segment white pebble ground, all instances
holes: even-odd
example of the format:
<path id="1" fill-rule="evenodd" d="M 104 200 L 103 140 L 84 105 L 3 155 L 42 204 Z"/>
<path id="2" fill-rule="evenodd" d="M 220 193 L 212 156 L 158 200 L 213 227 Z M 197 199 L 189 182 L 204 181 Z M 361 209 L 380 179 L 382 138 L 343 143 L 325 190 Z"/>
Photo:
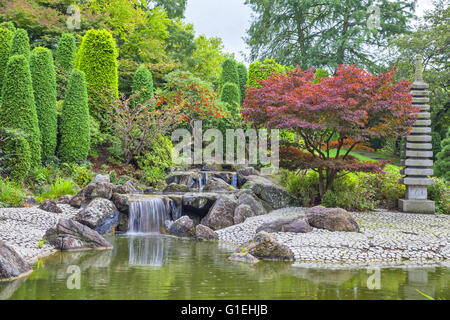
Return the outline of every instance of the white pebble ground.
<path id="1" fill-rule="evenodd" d="M 380 262 L 401 262 L 406 260 L 419 262 L 442 261 L 450 258 L 450 216 L 442 215 L 432 215 L 410 214 L 378 210 L 374 212 L 358 213 L 351 213 L 360 226 L 360 233 L 344 232 L 332 232 L 314 228 L 312 232 L 304 234 L 284 233 L 275 233 L 279 242 L 288 246 L 292 251 L 297 262 L 363 263 Z M 242 244 L 254 238 L 256 229 L 264 223 L 282 218 L 299 217 L 304 217 L 304 208 L 284 208 L 270 213 L 266 215 L 249 218 L 241 224 L 217 231 L 219 240 L 237 245 Z"/>

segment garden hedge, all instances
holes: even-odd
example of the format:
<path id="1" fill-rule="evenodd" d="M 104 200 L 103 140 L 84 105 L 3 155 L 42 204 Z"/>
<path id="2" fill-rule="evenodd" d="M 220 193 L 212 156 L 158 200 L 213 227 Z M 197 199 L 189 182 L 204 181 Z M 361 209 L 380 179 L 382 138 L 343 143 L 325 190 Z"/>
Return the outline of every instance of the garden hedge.
<path id="1" fill-rule="evenodd" d="M 140 104 L 145 104 L 154 97 L 154 93 L 153 80 L 151 72 L 142 64 L 137 70 L 134 75 L 133 80 L 133 94 L 140 94 L 136 97 L 135 101 Z"/>
<path id="2" fill-rule="evenodd" d="M 63 99 L 68 80 L 72 71 L 74 65 L 76 53 L 76 40 L 74 35 L 68 33 L 64 33 L 59 40 L 56 51 L 55 58 L 55 65 L 57 72 L 58 76 L 57 80 L 58 88 L 58 98 Z"/>
<path id="3" fill-rule="evenodd" d="M 27 136 L 27 140 L 30 146 L 31 154 L 31 168 L 38 166 L 41 162 L 41 136 L 39 128 L 30 70 L 28 59 L 21 55 L 16 55 L 9 58 L 2 92 L 2 107 L 0 111 L 0 126 L 16 129 L 21 129 Z"/>
<path id="4" fill-rule="evenodd" d="M 223 62 L 222 67 L 221 82 L 222 88 L 228 82 L 236 84 L 239 88 L 240 84 L 239 81 L 239 77 L 236 60 L 232 59 L 227 59 Z"/>
<path id="5" fill-rule="evenodd" d="M 6 28 L 0 28 L 0 96 L 3 83 L 3 80 L 10 53 L 12 40 L 13 36 L 13 32 Z"/>
<path id="6" fill-rule="evenodd" d="M 1 149 L 2 153 L 1 156 L 3 160 L 2 165 L 12 180 L 21 183 L 27 176 L 31 167 L 31 156 L 30 147 L 25 135 L 22 130 L 17 130 L 1 127 L 0 132 Z"/>
<path id="7" fill-rule="evenodd" d="M 89 154 L 90 148 L 90 120 L 88 104 L 88 97 L 86 85 L 86 78 L 84 72 L 74 69 L 70 78 L 63 105 L 62 114 L 60 120 L 60 141 L 58 153 L 62 161 L 68 163 L 78 163 L 86 160 Z"/>
<path id="8" fill-rule="evenodd" d="M 246 88 L 245 87 L 247 83 L 247 69 L 245 65 L 241 63 L 240 62 L 237 66 L 239 78 L 239 84 L 241 103 L 241 105 L 245 97 L 246 92 Z"/>
<path id="9" fill-rule="evenodd" d="M 441 147 L 441 151 L 436 155 L 437 160 L 435 166 L 436 172 L 435 174 L 440 177 L 441 177 L 448 182 L 450 182 L 450 127 L 447 132 L 446 139 L 442 140 Z"/>
<path id="10" fill-rule="evenodd" d="M 267 59 L 263 62 L 259 61 L 252 63 L 249 67 L 247 84 L 249 87 L 262 88 L 258 81 L 266 80 L 271 76 L 273 72 L 280 73 L 286 73 L 286 68 L 278 63 L 273 59 Z"/>
<path id="11" fill-rule="evenodd" d="M 30 65 L 36 109 L 41 136 L 42 146 L 42 151 L 41 158 L 44 160 L 55 155 L 57 139 L 57 103 L 56 80 L 56 76 L 52 53 L 48 48 L 38 47 L 31 52 Z"/>
<path id="12" fill-rule="evenodd" d="M 28 33 L 25 29 L 23 29 L 19 28 L 15 30 L 12 41 L 10 53 L 10 57 L 16 55 L 24 55 L 28 60 L 30 57 L 30 45 Z"/>
<path id="13" fill-rule="evenodd" d="M 221 97 L 221 101 L 227 103 L 229 106 L 229 111 L 233 114 L 231 115 L 236 115 L 238 111 L 237 109 L 240 105 L 240 92 L 238 86 L 234 83 L 233 83 L 227 82 L 229 83 L 225 83 L 222 89 Z"/>

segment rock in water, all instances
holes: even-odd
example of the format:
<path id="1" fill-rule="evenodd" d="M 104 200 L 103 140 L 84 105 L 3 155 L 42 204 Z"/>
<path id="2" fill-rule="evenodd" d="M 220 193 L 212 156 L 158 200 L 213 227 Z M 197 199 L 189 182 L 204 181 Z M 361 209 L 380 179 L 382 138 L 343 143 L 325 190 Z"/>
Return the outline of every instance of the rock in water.
<path id="1" fill-rule="evenodd" d="M 307 222 L 313 227 L 320 229 L 325 229 L 331 231 L 340 231 L 355 232 L 359 232 L 359 226 L 350 214 L 346 210 L 339 208 L 327 208 L 320 206 L 319 206 L 308 209 L 306 212 Z"/>
<path id="2" fill-rule="evenodd" d="M 92 249 L 112 249 L 112 245 L 102 237 L 99 233 L 80 223 L 67 219 L 60 219 L 56 227 L 48 230 L 44 237 L 47 241 L 57 249 L 63 251 L 87 250 Z"/>
<path id="3" fill-rule="evenodd" d="M 204 192 L 208 192 L 227 191 L 231 191 L 235 190 L 233 187 L 220 178 L 219 178 L 214 177 L 210 178 L 206 184 L 206 185 L 203 190 Z"/>
<path id="4" fill-rule="evenodd" d="M 254 264 L 260 261 L 258 259 L 249 253 L 235 252 L 228 258 L 228 260 L 233 261 L 247 263 Z"/>
<path id="5" fill-rule="evenodd" d="M 111 201 L 104 199 L 100 198 L 96 198 L 88 205 L 83 209 L 75 216 L 74 220 L 84 225 L 85 225 L 103 235 L 106 234 L 114 234 L 116 228 L 119 223 L 119 212 L 116 207 Z"/>
<path id="6" fill-rule="evenodd" d="M 255 216 L 255 214 L 251 207 L 248 205 L 244 204 L 240 204 L 236 209 L 234 215 L 234 224 L 239 224 L 244 222 L 247 218 Z"/>
<path id="7" fill-rule="evenodd" d="M 200 224 L 196 226 L 196 238 L 200 240 L 218 240 L 218 235 L 213 230 L 208 227 L 201 224 Z"/>
<path id="8" fill-rule="evenodd" d="M 279 243 L 276 238 L 272 235 L 264 231 L 261 231 L 250 241 L 246 243 L 240 248 L 236 252 L 248 253 L 255 257 L 269 260 L 294 261 L 294 255 L 291 249 L 285 245 Z"/>
<path id="9" fill-rule="evenodd" d="M 63 212 L 61 208 L 60 209 L 56 202 L 49 200 L 45 200 L 39 207 L 39 209 L 49 212 L 54 213 L 61 213 Z"/>
<path id="10" fill-rule="evenodd" d="M 195 237 L 196 233 L 196 229 L 193 220 L 191 219 L 187 216 L 184 216 L 172 223 L 169 229 L 169 233 L 175 236 L 182 237 Z"/>
<path id="11" fill-rule="evenodd" d="M 218 230 L 234 225 L 234 212 L 237 206 L 237 202 L 232 200 L 227 197 L 220 197 L 215 203 L 201 223 L 209 227 L 214 230 Z"/>
<path id="12" fill-rule="evenodd" d="M 0 281 L 12 280 L 29 275 L 33 270 L 31 266 L 13 249 L 0 240 Z"/>

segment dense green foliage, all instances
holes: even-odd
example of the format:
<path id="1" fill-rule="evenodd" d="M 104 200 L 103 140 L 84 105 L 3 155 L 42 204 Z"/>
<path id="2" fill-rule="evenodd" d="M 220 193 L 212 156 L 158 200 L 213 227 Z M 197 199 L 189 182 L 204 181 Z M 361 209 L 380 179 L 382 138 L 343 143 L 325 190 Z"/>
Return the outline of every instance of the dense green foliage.
<path id="1" fill-rule="evenodd" d="M 321 78 L 327 78 L 329 75 L 328 71 L 322 68 L 318 68 L 316 71 L 315 75 L 315 79 L 314 79 L 313 83 L 319 83 Z"/>
<path id="2" fill-rule="evenodd" d="M 30 46 L 28 34 L 26 30 L 18 28 L 14 33 L 11 45 L 10 56 L 19 55 L 24 55 L 28 60 L 30 56 Z"/>
<path id="3" fill-rule="evenodd" d="M 66 96 L 64 101 L 60 126 L 60 136 L 59 155 L 64 162 L 81 162 L 86 160 L 88 156 L 90 148 L 90 124 L 85 74 L 81 71 L 74 69 L 70 78 Z"/>
<path id="4" fill-rule="evenodd" d="M 5 75 L 4 84 L 2 92 L 2 107 L 0 111 L 0 126 L 16 129 L 21 129 L 27 136 L 27 140 L 29 144 L 31 152 L 31 167 L 33 168 L 41 163 L 41 134 L 39 128 L 30 70 L 28 59 L 22 55 L 14 56 L 9 59 Z"/>
<path id="5" fill-rule="evenodd" d="M 19 207 L 22 203 L 26 195 L 25 191 L 20 184 L 14 181 L 7 179 L 2 179 L 0 176 L 0 208 L 4 206 L 9 207 L 9 206 L 14 207 Z"/>
<path id="6" fill-rule="evenodd" d="M 42 147 L 42 151 L 41 158 L 45 161 L 46 159 L 55 155 L 57 139 L 57 103 L 56 80 L 56 76 L 52 53 L 50 50 L 42 47 L 37 47 L 31 52 L 30 66 L 37 113 L 41 135 Z"/>
<path id="7" fill-rule="evenodd" d="M 223 86 L 227 83 L 232 83 L 236 84 L 239 88 L 240 84 L 239 81 L 239 77 L 237 65 L 236 61 L 233 59 L 227 59 L 223 62 L 222 67 L 222 72 L 220 82 L 221 80 L 221 85 Z"/>
<path id="8" fill-rule="evenodd" d="M 14 181 L 21 182 L 26 178 L 31 167 L 31 158 L 30 147 L 24 133 L 19 130 L 14 130 L 2 127 L 0 127 L 0 149 L 2 152 L 0 162 L 0 168 L 5 168 L 7 173 Z"/>
<path id="9" fill-rule="evenodd" d="M 234 116 L 238 114 L 241 99 L 240 98 L 240 91 L 237 85 L 233 83 L 228 82 L 223 85 L 221 95 L 221 101 L 228 104 L 228 109 L 232 114 Z"/>
<path id="10" fill-rule="evenodd" d="M 441 146 L 441 151 L 436 155 L 437 160 L 435 164 L 435 168 L 436 170 L 435 174 L 440 177 L 441 177 L 447 181 L 450 182 L 450 127 L 447 132 L 447 134 L 446 138 L 442 141 Z"/>
<path id="11" fill-rule="evenodd" d="M 118 77 L 117 52 L 114 39 L 109 31 L 103 30 L 89 30 L 83 38 L 83 39 L 77 54 L 75 68 L 84 72 L 86 76 L 89 100 L 89 105 L 91 114 L 100 119 L 102 113 L 108 106 L 112 98 L 118 99 Z"/>
<path id="12" fill-rule="evenodd" d="M 156 5 L 163 7 L 166 11 L 169 18 L 182 18 L 184 17 L 184 13 L 186 8 L 187 0 L 155 0 Z"/>
<path id="13" fill-rule="evenodd" d="M 134 102 L 142 104 L 147 103 L 154 98 L 153 78 L 151 72 L 143 65 L 138 68 L 135 74 L 133 80 L 133 94 L 137 95 Z"/>
<path id="14" fill-rule="evenodd" d="M 249 67 L 247 84 L 249 87 L 262 88 L 258 81 L 262 81 L 267 79 L 274 73 L 286 73 L 286 68 L 277 63 L 274 59 L 267 59 L 263 62 L 259 61 L 252 63 Z"/>
<path id="15" fill-rule="evenodd" d="M 242 63 L 239 63 L 237 67 L 238 68 L 239 82 L 240 88 L 239 86 L 240 91 L 240 95 L 241 101 L 240 100 L 241 105 L 245 97 L 246 89 L 245 87 L 247 83 L 247 70 L 246 66 Z"/>
<path id="16" fill-rule="evenodd" d="M 172 151 L 173 147 L 172 143 L 170 139 L 161 135 L 158 135 L 150 150 L 140 157 L 138 163 L 140 169 L 144 171 L 142 181 L 149 185 L 157 186 L 158 182 L 159 181 L 165 178 L 167 169 L 172 165 Z"/>
<path id="17" fill-rule="evenodd" d="M 57 78 L 58 98 L 63 99 L 68 80 L 72 71 L 76 55 L 76 40 L 74 34 L 64 33 L 59 40 L 56 51 L 55 58 L 55 65 L 58 77 Z"/>
<path id="18" fill-rule="evenodd" d="M 13 32 L 6 28 L 0 28 L 0 92 L 1 94 L 1 89 L 3 85 L 3 80 L 6 69 L 6 68 L 10 53 L 12 39 L 13 37 Z"/>

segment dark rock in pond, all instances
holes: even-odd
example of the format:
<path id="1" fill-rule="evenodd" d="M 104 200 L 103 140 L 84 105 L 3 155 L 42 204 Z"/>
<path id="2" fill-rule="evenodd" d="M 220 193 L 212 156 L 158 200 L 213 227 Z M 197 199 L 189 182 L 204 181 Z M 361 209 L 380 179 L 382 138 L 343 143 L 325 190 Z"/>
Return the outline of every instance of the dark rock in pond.
<path id="1" fill-rule="evenodd" d="M 21 207 L 29 207 L 38 206 L 39 204 L 39 203 L 35 198 L 31 196 L 26 196 L 28 197 L 25 197 L 21 205 Z"/>
<path id="2" fill-rule="evenodd" d="M 187 216 L 182 217 L 171 224 L 169 229 L 169 233 L 172 235 L 180 237 L 195 237 L 196 235 L 196 229 L 193 220 L 191 219 Z"/>
<path id="3" fill-rule="evenodd" d="M 67 219 L 60 219 L 56 227 L 48 230 L 44 237 L 47 241 L 57 249 L 63 251 L 87 250 L 92 249 L 112 249 L 112 245 L 107 241 L 96 231 L 78 222 Z"/>
<path id="4" fill-rule="evenodd" d="M 251 190 L 247 190 L 250 192 L 242 192 L 238 197 L 238 204 L 240 205 L 242 204 L 250 206 L 256 216 L 263 215 L 267 213 L 267 211 L 262 203 L 254 194 Z"/>
<path id="5" fill-rule="evenodd" d="M 129 226 L 129 215 L 121 212 L 119 214 L 119 223 L 117 227 L 117 231 L 124 233 L 128 232 Z"/>
<path id="6" fill-rule="evenodd" d="M 39 207 L 39 209 L 49 212 L 54 213 L 61 213 L 63 212 L 61 208 L 60 209 L 56 202 L 49 200 L 45 200 Z"/>
<path id="7" fill-rule="evenodd" d="M 182 185 L 174 183 L 171 184 L 165 188 L 163 192 L 189 192 L 190 189 L 189 188 L 187 185 Z"/>
<path id="8" fill-rule="evenodd" d="M 220 178 L 213 177 L 208 180 L 208 181 L 206 185 L 203 190 L 205 192 L 212 192 L 227 191 L 231 191 L 235 190 L 233 187 Z"/>
<path id="9" fill-rule="evenodd" d="M 259 262 L 259 259 L 248 253 L 236 252 L 235 251 L 228 259 L 228 260 L 238 262 L 254 264 Z"/>
<path id="10" fill-rule="evenodd" d="M 244 204 L 240 204 L 235 210 L 234 215 L 234 224 L 239 224 L 244 222 L 247 218 L 255 216 L 255 214 L 251 207 L 248 205 Z"/>
<path id="11" fill-rule="evenodd" d="M 195 229 L 196 233 L 196 238 L 202 240 L 218 240 L 218 235 L 213 230 L 208 227 L 201 224 L 198 224 Z"/>
<path id="12" fill-rule="evenodd" d="M 234 225 L 234 212 L 237 206 L 237 202 L 233 200 L 228 197 L 219 197 L 215 203 L 201 223 L 209 227 L 214 230 L 218 230 Z"/>
<path id="13" fill-rule="evenodd" d="M 103 198 L 109 200 L 112 198 L 113 192 L 116 187 L 115 185 L 107 182 L 97 182 L 93 181 L 85 187 L 76 195 L 71 199 L 69 204 L 74 207 L 79 208 L 86 205 L 91 201 L 96 198 Z"/>
<path id="14" fill-rule="evenodd" d="M 111 200 L 119 211 L 120 211 L 127 214 L 128 216 L 129 208 L 129 198 L 127 195 L 116 193 L 114 193 L 111 199 Z"/>
<path id="15" fill-rule="evenodd" d="M 110 183 L 110 178 L 109 174 L 101 175 L 103 174 L 99 174 L 92 180 L 95 182 Z"/>
<path id="16" fill-rule="evenodd" d="M 95 230 L 100 234 L 114 234 L 117 227 L 119 223 L 119 212 L 116 207 L 111 201 L 101 198 L 97 198 L 92 201 L 88 206 L 83 209 L 75 216 L 74 220 Z"/>
<path id="17" fill-rule="evenodd" d="M 283 226 L 282 227 L 281 231 L 283 232 L 300 233 L 307 233 L 312 231 L 314 229 L 302 218 L 301 218 Z"/>
<path id="18" fill-rule="evenodd" d="M 18 278 L 26 276 L 32 273 L 33 269 L 16 251 L 5 243 L 0 240 L 0 281 L 5 281 L 14 280 Z"/>
<path id="19" fill-rule="evenodd" d="M 69 204 L 73 197 L 72 195 L 65 195 L 58 198 L 57 203 L 60 204 Z"/>
<path id="20" fill-rule="evenodd" d="M 279 243 L 276 238 L 272 235 L 266 232 L 262 231 L 262 232 L 257 233 L 255 237 L 250 241 L 246 243 L 240 248 L 235 252 L 249 253 L 255 257 L 269 260 L 294 261 L 294 255 L 291 249 L 285 245 Z"/>
<path id="21" fill-rule="evenodd" d="M 288 207 L 295 204 L 294 200 L 290 193 L 266 179 L 262 177 L 258 176 L 248 176 L 249 179 L 242 188 L 249 189 L 253 191 L 257 197 L 263 200 L 269 204 L 273 209 L 279 209 L 283 208 Z"/>
<path id="22" fill-rule="evenodd" d="M 137 185 L 130 180 L 125 183 L 125 184 L 115 187 L 113 191 L 115 192 L 113 193 L 126 194 L 141 194 L 144 192 Z"/>
<path id="23" fill-rule="evenodd" d="M 203 218 L 209 211 L 217 199 L 218 195 L 213 193 L 186 193 L 182 198 L 183 210 L 194 215 L 196 215 Z"/>
<path id="24" fill-rule="evenodd" d="M 327 208 L 320 206 L 319 206 L 308 209 L 306 212 L 307 222 L 313 227 L 320 229 L 325 229 L 331 231 L 359 232 L 359 227 L 358 223 L 354 220 L 350 213 L 343 209 L 339 208 Z"/>

